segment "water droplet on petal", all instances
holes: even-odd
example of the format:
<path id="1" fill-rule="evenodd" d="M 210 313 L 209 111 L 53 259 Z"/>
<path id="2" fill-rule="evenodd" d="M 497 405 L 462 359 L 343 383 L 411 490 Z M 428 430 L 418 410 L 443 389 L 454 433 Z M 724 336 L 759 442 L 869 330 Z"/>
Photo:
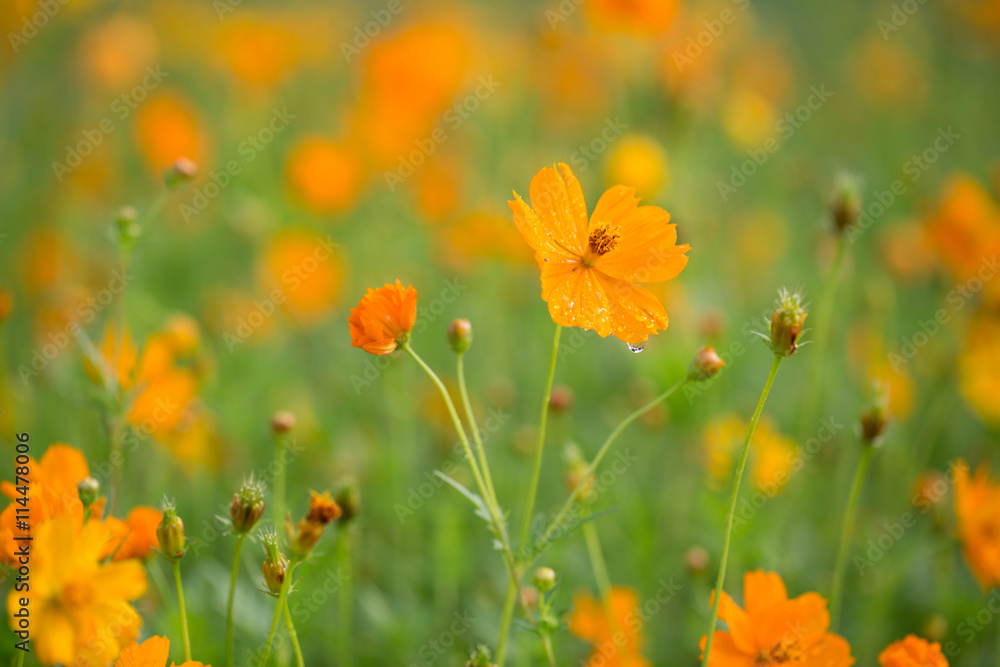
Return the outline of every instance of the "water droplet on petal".
<path id="1" fill-rule="evenodd" d="M 635 353 L 639 353 L 643 351 L 646 345 L 646 341 L 643 341 L 637 344 L 627 343 L 628 348 L 631 352 Z"/>

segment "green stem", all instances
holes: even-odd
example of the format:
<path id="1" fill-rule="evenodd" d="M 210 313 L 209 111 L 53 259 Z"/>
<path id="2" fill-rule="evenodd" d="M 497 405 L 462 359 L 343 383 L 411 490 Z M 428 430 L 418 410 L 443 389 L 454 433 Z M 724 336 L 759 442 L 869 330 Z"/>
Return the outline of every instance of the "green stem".
<path id="1" fill-rule="evenodd" d="M 186 661 L 191 661 L 191 652 L 187 616 L 180 571 L 180 559 L 173 559 L 172 564 L 175 581 L 177 589 L 182 625 L 184 652 Z"/>
<path id="2" fill-rule="evenodd" d="M 460 351 L 457 355 L 457 371 L 460 393 L 465 413 L 477 451 L 479 464 L 481 467 L 486 487 L 489 494 L 486 502 L 491 502 L 499 510 L 499 505 L 494 487 L 484 446 L 479 432 L 478 425 L 469 397 L 465 376 L 463 359 L 464 355 Z"/>
<path id="3" fill-rule="evenodd" d="M 283 525 L 285 521 L 286 483 L 286 474 L 283 456 L 285 450 L 286 434 L 280 433 L 275 435 L 275 473 L 273 503 L 274 503 L 274 518 L 280 544 L 281 536 L 284 534 Z"/>
<path id="4" fill-rule="evenodd" d="M 606 605 L 610 604 L 611 596 L 611 584 L 595 524 L 592 522 L 587 522 L 583 527 L 584 535 L 588 550 L 588 554 L 590 559 L 597 586 L 602 599 Z"/>
<path id="5" fill-rule="evenodd" d="M 689 380 L 686 376 L 661 394 L 623 419 L 609 435 L 590 464 L 579 482 L 565 502 L 550 525 L 543 534 L 541 544 L 547 544 L 554 534 L 558 531 L 565 528 L 564 524 L 571 511 L 575 502 L 617 438 L 628 426 L 650 410 L 668 398 Z M 538 553 L 534 553 L 531 558 L 532 562 Z"/>
<path id="6" fill-rule="evenodd" d="M 26 655 L 27 651 L 20 651 L 17 658 L 16 667 L 23 667 L 25 658 L 25 653 Z"/>
<path id="7" fill-rule="evenodd" d="M 519 542 L 520 549 L 524 550 L 529 535 L 543 456 L 547 425 L 547 419 L 556 363 L 557 362 L 562 326 L 557 324 L 555 331 L 553 344 L 543 397 L 533 468 Z M 503 667 L 506 656 L 509 631 L 512 621 L 516 599 L 512 592 L 513 583 L 508 589 L 503 608 L 497 654 L 497 665 Z"/>
<path id="8" fill-rule="evenodd" d="M 550 635 L 545 634 L 541 636 L 541 642 L 545 652 L 548 663 L 550 667 L 557 667 L 557 663 L 556 663 Z"/>
<path id="9" fill-rule="evenodd" d="M 245 537 L 245 533 L 238 533 L 236 536 L 236 541 L 234 558 L 231 577 L 231 583 L 228 600 L 227 611 L 226 636 L 226 663 L 228 667 L 234 667 L 234 645 L 233 622 L 233 614 L 236 584 L 241 560 L 240 559 Z"/>
<path id="10" fill-rule="evenodd" d="M 304 667 L 304 661 L 296 631 L 291 617 L 286 599 L 285 603 L 282 606 L 285 621 L 293 647 L 296 660 L 297 667 Z"/>
<path id="11" fill-rule="evenodd" d="M 814 338 L 814 347 L 811 357 L 801 415 L 800 433 L 805 434 L 813 428 L 817 419 L 823 386 L 823 374 L 827 348 L 834 310 L 835 298 L 846 253 L 847 245 L 843 234 L 837 234 L 835 251 L 830 270 L 824 285 L 818 308 Z"/>
<path id="12" fill-rule="evenodd" d="M 727 564 L 740 485 L 748 457 L 751 442 L 753 434 L 779 367 L 783 360 L 783 356 L 775 355 L 768 377 L 750 423 L 734 478 L 727 515 L 722 554 L 713 597 L 714 597 L 709 623 L 705 649 L 701 665 L 707 667 L 709 659 L 713 638 L 717 623 L 720 604 L 724 588 Z"/>
<path id="13" fill-rule="evenodd" d="M 488 498 L 484 481 L 471 448 L 467 435 L 447 389 L 435 372 L 416 353 L 408 343 L 404 343 L 403 348 L 422 368 L 426 372 L 438 389 L 445 403 L 464 450 L 464 453 L 482 498 Z M 496 509 L 488 500 L 484 500 L 496 535 L 501 542 L 503 555 L 511 583 L 517 587 L 521 603 L 527 615 L 531 618 L 530 608 L 524 593 L 520 585 L 516 564 L 503 522 Z"/>
<path id="14" fill-rule="evenodd" d="M 279 592 L 275 613 L 273 617 L 263 655 L 260 663 L 261 667 L 266 667 L 271 650 L 278 623 L 282 615 L 295 566 L 295 564 L 290 564 L 287 570 Z"/>
<path id="15" fill-rule="evenodd" d="M 839 624 L 840 612 L 846 563 L 853 534 L 857 508 L 864 477 L 875 449 L 870 445 L 864 443 L 861 457 L 858 464 L 846 507 L 842 528 L 838 553 L 830 595 L 830 622 L 832 631 L 837 631 Z"/>
<path id="16" fill-rule="evenodd" d="M 349 537 L 349 530 L 346 526 L 338 535 L 337 556 L 338 564 L 343 581 L 339 593 L 339 602 L 338 643 L 339 667 L 348 667 L 352 664 L 353 610 L 353 599 L 351 589 L 351 565 Z"/>

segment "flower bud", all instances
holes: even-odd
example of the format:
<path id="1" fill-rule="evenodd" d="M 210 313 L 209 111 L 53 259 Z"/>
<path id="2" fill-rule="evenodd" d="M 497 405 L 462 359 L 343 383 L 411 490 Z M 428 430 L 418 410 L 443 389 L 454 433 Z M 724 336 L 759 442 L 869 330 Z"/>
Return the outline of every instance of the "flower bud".
<path id="1" fill-rule="evenodd" d="M 295 415 L 289 411 L 282 410 L 275 413 L 272 418 L 271 425 L 272 431 L 276 434 L 284 434 L 294 429 L 297 421 Z"/>
<path id="2" fill-rule="evenodd" d="M 574 400 L 574 394 L 571 388 L 564 385 L 558 385 L 552 389 L 549 404 L 550 410 L 555 413 L 563 413 L 567 411 L 572 407 Z"/>
<path id="3" fill-rule="evenodd" d="M 78 495 L 84 507 L 88 507 L 94 503 L 98 499 L 100 492 L 100 485 L 98 481 L 92 477 L 87 476 L 77 484 Z"/>
<path id="4" fill-rule="evenodd" d="M 272 532 L 262 532 L 259 536 L 265 552 L 265 557 L 261 568 L 264 579 L 269 591 L 274 595 L 279 595 L 288 569 L 289 561 L 287 557 L 280 553 L 278 547 L 277 534 Z"/>
<path id="5" fill-rule="evenodd" d="M 327 491 L 321 495 L 311 490 L 310 507 L 309 513 L 293 528 L 290 519 L 286 519 L 286 529 L 293 554 L 301 560 L 307 557 L 321 537 L 326 525 L 340 517 L 342 513 L 341 508 Z"/>
<path id="6" fill-rule="evenodd" d="M 697 351 L 691 363 L 688 368 L 688 380 L 695 381 L 706 380 L 713 377 L 724 367 L 725 363 L 718 355 L 712 346 L 704 346 Z"/>
<path id="7" fill-rule="evenodd" d="M 127 205 L 121 207 L 116 213 L 114 221 L 118 236 L 120 242 L 126 245 L 130 244 L 142 235 L 142 228 L 137 224 L 138 216 L 137 210 L 133 206 Z"/>
<path id="8" fill-rule="evenodd" d="M 254 480 L 252 473 L 250 478 L 244 481 L 238 493 L 234 494 L 230 510 L 231 525 L 238 534 L 245 534 L 252 530 L 264 513 L 265 505 L 263 498 L 265 491 L 265 486 L 262 481 Z"/>
<path id="9" fill-rule="evenodd" d="M 447 333 L 450 346 L 455 353 L 460 354 L 466 351 L 471 345 L 473 338 L 473 333 L 470 321 L 466 319 L 455 319 L 448 326 Z"/>
<path id="10" fill-rule="evenodd" d="M 880 384 L 876 383 L 870 405 L 862 413 L 860 419 L 862 440 L 866 445 L 878 446 L 889 422 L 888 400 L 887 393 Z"/>
<path id="11" fill-rule="evenodd" d="M 361 505 L 361 496 L 360 489 L 356 481 L 352 478 L 346 481 L 337 496 L 336 502 L 340 507 L 342 511 L 340 521 L 345 524 L 354 519 L 360 511 Z"/>
<path id="12" fill-rule="evenodd" d="M 830 212 L 836 230 L 842 233 L 854 225 L 860 216 L 861 206 L 859 191 L 859 184 L 856 178 L 850 175 L 844 174 L 837 178 L 834 195 L 830 205 Z"/>
<path id="13" fill-rule="evenodd" d="M 497 667 L 492 661 L 490 649 L 487 646 L 480 644 L 476 648 L 469 660 L 465 663 L 465 667 Z"/>
<path id="14" fill-rule="evenodd" d="M 169 560 L 177 560 L 184 556 L 187 547 L 183 523 L 176 513 L 173 503 L 165 500 L 162 505 L 163 517 L 157 529 L 157 536 L 161 553 Z"/>
<path id="15" fill-rule="evenodd" d="M 551 568 L 545 567 L 540 567 L 534 572 L 533 582 L 536 587 L 543 593 L 550 591 L 555 587 L 556 573 Z"/>
<path id="16" fill-rule="evenodd" d="M 770 327 L 770 346 L 775 355 L 785 357 L 790 356 L 798 350 L 800 337 L 803 332 L 803 327 L 807 314 L 802 304 L 801 296 L 798 292 L 790 293 L 786 288 L 779 289 L 778 306 L 773 312 Z"/>
<path id="17" fill-rule="evenodd" d="M 198 166 L 188 158 L 180 157 L 167 169 L 164 175 L 164 179 L 165 185 L 169 188 L 173 188 L 181 184 L 190 182 L 198 175 Z"/>
<path id="18" fill-rule="evenodd" d="M 8 289 L 0 288 L 0 324 L 3 324 L 9 317 L 13 309 L 14 302 L 12 294 Z"/>
<path id="19" fill-rule="evenodd" d="M 706 549 L 698 545 L 690 547 L 685 554 L 684 560 L 688 571 L 692 573 L 699 573 L 706 570 L 710 563 L 710 556 Z"/>

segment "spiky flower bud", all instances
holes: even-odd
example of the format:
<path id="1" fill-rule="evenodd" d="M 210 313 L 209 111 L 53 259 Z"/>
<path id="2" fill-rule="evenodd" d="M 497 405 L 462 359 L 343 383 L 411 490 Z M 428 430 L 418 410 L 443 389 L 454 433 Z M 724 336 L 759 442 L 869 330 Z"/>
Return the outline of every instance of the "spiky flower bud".
<path id="1" fill-rule="evenodd" d="M 830 212 L 835 228 L 838 232 L 843 233 L 856 223 L 861 213 L 860 187 L 857 178 L 849 174 L 842 174 L 836 179 L 835 190 L 830 206 Z"/>
<path id="2" fill-rule="evenodd" d="M 455 319 L 449 325 L 447 330 L 448 340 L 452 350 L 458 354 L 465 352 L 471 345 L 473 338 L 473 331 L 470 321 L 466 319 Z"/>
<path id="3" fill-rule="evenodd" d="M 181 184 L 190 182 L 195 179 L 199 171 L 197 165 L 191 160 L 185 157 L 180 157 L 165 171 L 164 176 L 165 185 L 169 188 L 174 188 Z"/>
<path id="4" fill-rule="evenodd" d="M 279 594 L 288 570 L 289 559 L 279 552 L 277 534 L 273 532 L 262 532 L 258 535 L 265 551 L 265 557 L 261 568 L 264 579 L 269 591 L 274 595 Z"/>
<path id="5" fill-rule="evenodd" d="M 712 346 L 705 345 L 696 352 L 692 361 L 688 368 L 688 380 L 695 381 L 699 381 L 708 379 L 714 376 L 724 367 L 725 363 L 718 355 Z"/>
<path id="6" fill-rule="evenodd" d="M 184 556 L 187 548 L 183 522 L 177 514 L 173 502 L 164 499 L 161 508 L 164 515 L 156 531 L 161 553 L 169 560 L 177 560 Z"/>
<path id="7" fill-rule="evenodd" d="M 871 401 L 869 405 L 862 413 L 860 419 L 862 441 L 867 445 L 878 446 L 889 422 L 888 397 L 887 392 L 881 384 L 876 383 L 874 387 Z"/>
<path id="8" fill-rule="evenodd" d="M 244 481 L 239 491 L 233 497 L 230 509 L 230 516 L 233 529 L 240 534 L 245 534 L 251 531 L 264 513 L 265 505 L 263 498 L 265 491 L 265 484 L 259 480 L 255 480 L 251 473 L 250 479 Z"/>
<path id="9" fill-rule="evenodd" d="M 100 494 L 100 485 L 98 481 L 92 477 L 88 476 L 79 482 L 77 486 L 78 495 L 84 507 L 92 505 L 98 498 Z"/>
<path id="10" fill-rule="evenodd" d="M 788 357 L 795 353 L 800 345 L 800 339 L 807 313 L 803 306 L 801 294 L 797 292 L 790 292 L 785 288 L 781 288 L 779 291 L 777 308 L 773 311 L 770 327 L 770 347 L 776 356 Z"/>
<path id="11" fill-rule="evenodd" d="M 295 416 L 291 411 L 283 410 L 275 413 L 272 418 L 271 423 L 272 431 L 276 434 L 282 434 L 287 433 L 295 428 L 297 421 Z"/>
<path id="12" fill-rule="evenodd" d="M 553 569 L 546 567 L 539 567 L 535 572 L 533 578 L 533 582 L 537 589 L 543 593 L 550 591 L 555 587 L 556 574 Z"/>

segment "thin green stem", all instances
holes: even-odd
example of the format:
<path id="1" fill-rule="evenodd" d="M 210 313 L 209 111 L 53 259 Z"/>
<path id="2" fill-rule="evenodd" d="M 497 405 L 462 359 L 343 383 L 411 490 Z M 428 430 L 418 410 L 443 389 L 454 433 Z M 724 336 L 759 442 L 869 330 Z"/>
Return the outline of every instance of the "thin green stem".
<path id="1" fill-rule="evenodd" d="M 588 548 L 588 552 L 596 582 L 601 597 L 605 604 L 609 604 L 611 595 L 611 584 L 595 524 L 592 522 L 588 522 L 583 527 L 584 537 Z"/>
<path id="2" fill-rule="evenodd" d="M 830 601 L 830 619 L 832 631 L 837 631 L 839 624 L 842 595 L 846 563 L 854 530 L 857 508 L 864 477 L 875 449 L 870 445 L 864 443 L 861 457 L 856 470 L 844 516 L 837 559 L 831 588 Z"/>
<path id="3" fill-rule="evenodd" d="M 805 434 L 813 428 L 817 419 L 822 395 L 824 365 L 826 361 L 826 353 L 834 312 L 835 298 L 847 249 L 847 243 L 843 234 L 837 234 L 835 251 L 830 270 L 825 282 L 818 306 L 814 338 L 814 345 L 809 366 L 799 433 Z"/>
<path id="4" fill-rule="evenodd" d="M 546 655 L 547 660 L 550 667 L 557 667 L 557 663 L 556 663 L 550 635 L 545 634 L 541 636 L 541 642 Z"/>
<path id="5" fill-rule="evenodd" d="M 236 541 L 234 558 L 231 577 L 231 583 L 228 600 L 227 611 L 226 636 L 226 663 L 228 667 L 234 667 L 234 646 L 233 613 L 236 585 L 239 571 L 240 559 L 245 537 L 245 533 L 238 533 L 236 536 Z"/>
<path id="6" fill-rule="evenodd" d="M 304 667 L 304 661 L 301 649 L 295 628 L 289 611 L 287 598 L 282 606 L 284 617 L 291 641 L 296 659 L 296 663 L 297 667 Z"/>
<path id="7" fill-rule="evenodd" d="M 19 653 L 17 658 L 16 667 L 23 667 L 25 658 L 25 654 L 27 653 L 27 650 L 24 650 Z"/>
<path id="8" fill-rule="evenodd" d="M 275 472 L 273 502 L 274 506 L 274 518 L 279 539 L 284 534 L 283 525 L 285 521 L 286 507 L 286 477 L 285 464 L 283 455 L 286 447 L 286 434 L 280 433 L 275 435 Z"/>
<path id="9" fill-rule="evenodd" d="M 619 435 L 631 424 L 647 412 L 667 399 L 689 380 L 686 376 L 658 396 L 623 419 L 608 436 L 576 486 L 562 506 L 555 518 L 543 534 L 542 543 L 546 545 L 556 532 L 565 528 L 565 523 L 573 508 L 574 504 Z M 537 557 L 537 552 L 532 558 Z"/>
<path id="10" fill-rule="evenodd" d="M 466 458 L 480 493 L 484 499 L 488 497 L 484 481 L 471 448 L 469 441 L 448 390 L 437 375 L 412 348 L 408 343 L 404 343 L 403 348 L 423 369 L 437 387 L 445 403 L 457 433 Z M 494 505 L 487 500 L 484 500 L 496 535 L 501 542 L 503 555 L 511 583 L 517 587 L 519 598 L 529 618 L 531 617 L 530 608 L 524 593 L 520 585 L 516 563 L 502 519 Z"/>
<path id="11" fill-rule="evenodd" d="M 476 446 L 479 463 L 489 495 L 488 502 L 492 502 L 495 507 L 499 510 L 499 505 L 494 487 L 486 454 L 475 415 L 470 400 L 465 377 L 463 358 L 463 353 L 459 352 L 457 356 L 457 372 L 460 394 L 467 421 L 471 430 L 473 440 Z"/>
<path id="12" fill-rule="evenodd" d="M 707 667 L 714 635 L 717 624 L 719 608 L 724 588 L 727 564 L 740 485 L 746 464 L 754 431 L 781 363 L 784 357 L 775 355 L 767 380 L 751 420 L 735 474 L 732 487 L 719 569 L 713 596 L 713 602 L 706 639 L 706 643 L 701 665 Z"/>
<path id="13" fill-rule="evenodd" d="M 503 667 L 507 650 L 509 634 L 517 599 L 517 593 L 515 587 L 509 583 L 505 597 L 499 633 L 497 655 L 496 654 L 497 666 Z"/>
<path id="14" fill-rule="evenodd" d="M 276 630 L 284 608 L 288 592 L 291 582 L 295 564 L 290 564 L 287 570 L 279 592 L 275 613 L 273 617 L 263 655 L 260 663 L 261 667 L 266 667 L 271 650 Z"/>
<path id="15" fill-rule="evenodd" d="M 349 525 L 338 534 L 337 555 L 337 560 L 343 582 L 340 588 L 339 597 L 338 647 L 339 667 L 351 667 L 353 653 L 352 645 L 353 631 L 353 599 L 351 589 L 352 574 L 351 567 Z"/>
<path id="16" fill-rule="evenodd" d="M 186 661 L 191 661 L 191 651 L 187 616 L 180 570 L 180 559 L 173 559 L 172 564 L 178 596 L 182 626 L 184 652 Z"/>

